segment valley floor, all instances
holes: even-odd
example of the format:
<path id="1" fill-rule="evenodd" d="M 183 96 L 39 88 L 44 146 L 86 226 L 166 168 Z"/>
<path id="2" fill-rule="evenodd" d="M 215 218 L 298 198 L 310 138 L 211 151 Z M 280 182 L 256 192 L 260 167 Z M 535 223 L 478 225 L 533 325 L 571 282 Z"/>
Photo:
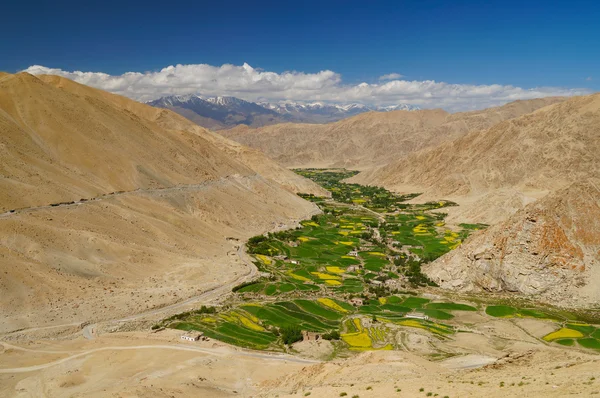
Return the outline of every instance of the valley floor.
<path id="1" fill-rule="evenodd" d="M 484 224 L 444 225 L 443 209 L 453 203 L 444 201 L 405 205 L 406 197 L 399 198 L 374 187 L 347 186 L 338 181 L 345 173 L 323 182 L 332 175 L 318 176 L 326 188 L 333 188 L 334 200 L 304 196 L 320 204 L 326 214 L 302 222 L 297 229 L 285 230 L 295 225 L 278 225 L 279 233 L 249 241 L 248 250 L 233 241 L 230 255 L 251 270 L 183 301 L 112 320 L 93 323 L 74 323 L 14 331 L 0 336 L 0 396 L 13 397 L 108 397 L 175 397 L 192 396 L 295 397 L 302 396 L 327 397 L 469 397 L 600 395 L 600 358 L 592 343 L 600 340 L 600 328 L 589 322 L 594 318 L 551 307 L 542 308 L 531 302 L 509 300 L 506 296 L 472 297 L 452 294 L 430 286 L 418 270 L 418 264 L 447 252 Z M 341 338 L 300 341 L 288 347 L 282 343 L 279 330 L 291 324 L 321 334 L 339 331 Z M 195 342 L 181 341 L 182 330 L 202 330 L 209 339 Z M 200 305 L 216 307 L 216 313 L 198 309 Z M 410 318 L 409 314 L 428 317 Z"/>

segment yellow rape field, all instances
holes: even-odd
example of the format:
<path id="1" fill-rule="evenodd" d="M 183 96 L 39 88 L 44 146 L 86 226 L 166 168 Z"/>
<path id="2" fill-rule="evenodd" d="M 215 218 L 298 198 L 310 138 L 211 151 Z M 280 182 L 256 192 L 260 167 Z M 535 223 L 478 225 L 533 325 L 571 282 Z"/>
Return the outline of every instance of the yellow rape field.
<path id="1" fill-rule="evenodd" d="M 413 232 L 417 235 L 427 235 L 428 233 L 428 232 L 425 225 L 424 224 L 420 224 L 413 228 Z"/>
<path id="2" fill-rule="evenodd" d="M 353 199 L 352 202 L 358 204 L 364 203 L 367 201 L 363 199 Z"/>
<path id="3" fill-rule="evenodd" d="M 320 279 L 327 280 L 341 280 L 341 277 L 338 276 L 325 273 L 317 272 L 311 272 L 311 274 L 316 276 Z"/>
<path id="4" fill-rule="evenodd" d="M 339 268 L 341 267 L 333 266 L 327 266 L 326 269 L 328 272 L 333 273 L 340 274 L 345 272 L 345 269 Z"/>
<path id="5" fill-rule="evenodd" d="M 341 258 L 348 259 L 356 259 L 356 257 L 352 256 L 343 255 L 342 257 L 341 255 Z"/>
<path id="6" fill-rule="evenodd" d="M 215 323 L 217 321 L 216 318 L 212 317 L 203 317 L 205 318 L 201 318 L 200 321 L 202 322 Z"/>
<path id="7" fill-rule="evenodd" d="M 342 284 L 340 281 L 334 280 L 325 280 L 325 284 L 332 286 L 338 286 Z"/>
<path id="8" fill-rule="evenodd" d="M 259 331 L 261 332 L 266 330 L 261 326 L 254 322 L 250 319 L 240 315 L 238 315 L 238 318 L 243 325 L 247 328 L 255 331 Z"/>
<path id="9" fill-rule="evenodd" d="M 235 322 L 236 318 L 225 314 L 219 314 L 219 317 L 227 321 L 231 322 Z"/>
<path id="10" fill-rule="evenodd" d="M 310 238 L 302 236 L 301 236 L 297 238 L 299 239 L 297 240 L 303 241 L 301 242 L 305 242 L 310 240 Z"/>
<path id="11" fill-rule="evenodd" d="M 383 297 L 381 297 L 378 299 L 379 303 L 383 305 L 387 303 L 387 298 Z"/>
<path id="12" fill-rule="evenodd" d="M 308 222 L 304 222 L 303 225 L 316 227 L 320 227 L 318 226 L 320 225 L 312 221 Z"/>
<path id="13" fill-rule="evenodd" d="M 426 218 L 427 217 L 423 216 L 420 215 L 415 217 L 419 220 L 425 220 Z"/>
<path id="14" fill-rule="evenodd" d="M 576 330 L 571 329 L 567 328 L 562 328 L 545 336 L 542 338 L 546 341 L 550 341 L 563 338 L 579 338 L 584 337 L 582 333 Z"/>
<path id="15" fill-rule="evenodd" d="M 339 234 L 345 236 L 347 236 L 349 233 L 349 231 L 345 231 L 342 230 L 338 231 Z"/>
<path id="16" fill-rule="evenodd" d="M 368 254 L 382 257 L 385 257 L 386 255 L 385 253 L 377 252 L 368 252 Z"/>
<path id="17" fill-rule="evenodd" d="M 255 256 L 265 264 L 267 265 L 271 265 L 272 264 L 272 260 L 268 257 L 264 255 L 260 254 L 258 254 Z"/>
<path id="18" fill-rule="evenodd" d="M 318 298 L 317 301 L 321 304 L 334 310 L 344 313 L 349 312 L 334 301 L 328 298 Z"/>
<path id="19" fill-rule="evenodd" d="M 338 243 L 344 244 L 342 245 L 350 246 L 354 245 L 354 242 L 350 241 L 341 241 Z"/>
<path id="20" fill-rule="evenodd" d="M 363 330 L 363 332 L 344 334 L 341 335 L 342 340 L 346 342 L 351 348 L 355 347 L 360 348 L 371 348 L 372 344 L 371 340 L 367 332 Z"/>
<path id="21" fill-rule="evenodd" d="M 310 279 L 303 276 L 298 275 L 291 272 L 289 272 L 288 275 L 293 278 L 300 281 L 310 281 Z"/>

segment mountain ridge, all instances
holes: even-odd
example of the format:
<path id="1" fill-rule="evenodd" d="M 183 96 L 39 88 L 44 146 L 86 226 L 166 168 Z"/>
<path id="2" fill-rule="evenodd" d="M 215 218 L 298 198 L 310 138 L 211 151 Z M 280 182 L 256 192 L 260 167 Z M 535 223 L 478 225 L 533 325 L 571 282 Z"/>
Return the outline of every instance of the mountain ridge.
<path id="1" fill-rule="evenodd" d="M 416 110 L 420 108 L 406 104 L 401 104 L 382 107 L 354 103 L 343 105 L 320 102 L 307 102 L 281 101 L 276 103 L 264 102 L 252 102 L 229 96 L 207 97 L 195 94 L 166 96 L 146 103 L 152 106 L 170 109 L 202 126 L 216 130 L 229 128 L 238 125 L 246 125 L 254 127 L 291 122 L 318 123 L 325 123 L 339 120 L 365 112 L 386 112 L 396 110 Z"/>
<path id="2" fill-rule="evenodd" d="M 364 113 L 332 123 L 319 125 L 311 124 L 290 123 L 256 128 L 240 126 L 218 132 L 224 136 L 260 150 L 276 161 L 289 167 L 343 167 L 361 170 L 384 166 L 411 153 L 427 148 L 436 146 L 443 142 L 451 141 L 469 132 L 490 127 L 499 122 L 512 118 L 553 103 L 563 101 L 565 98 L 545 98 L 526 101 L 519 101 L 502 106 L 483 110 L 452 114 L 440 109 L 407 111 L 371 112 Z M 353 178 L 359 182 L 360 175 Z M 371 181 L 363 180 L 367 185 Z"/>

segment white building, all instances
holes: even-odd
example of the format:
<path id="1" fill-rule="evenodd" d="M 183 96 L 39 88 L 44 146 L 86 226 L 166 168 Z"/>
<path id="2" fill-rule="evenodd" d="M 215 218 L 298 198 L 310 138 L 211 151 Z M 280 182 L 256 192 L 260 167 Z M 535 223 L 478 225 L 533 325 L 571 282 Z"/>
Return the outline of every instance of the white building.
<path id="1" fill-rule="evenodd" d="M 406 313 L 405 318 L 420 319 L 424 320 L 428 320 L 429 318 L 427 315 L 419 313 L 410 313 L 412 314 L 407 314 Z"/>
<path id="2" fill-rule="evenodd" d="M 188 333 L 181 336 L 181 339 L 187 341 L 194 342 L 200 340 L 201 336 L 202 338 L 203 333 L 199 332 L 195 333 Z"/>
<path id="3" fill-rule="evenodd" d="M 347 254 L 350 256 L 358 257 L 356 256 L 358 256 L 358 252 L 354 250 L 352 251 L 351 251 Z"/>

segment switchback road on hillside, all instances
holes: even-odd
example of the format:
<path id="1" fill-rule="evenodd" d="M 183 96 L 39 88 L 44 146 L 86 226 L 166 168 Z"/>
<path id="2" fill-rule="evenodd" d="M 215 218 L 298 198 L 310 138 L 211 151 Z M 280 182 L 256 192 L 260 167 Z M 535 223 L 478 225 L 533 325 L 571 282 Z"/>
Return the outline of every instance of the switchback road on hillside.
<path id="1" fill-rule="evenodd" d="M 196 191 L 204 189 L 209 187 L 221 185 L 230 180 L 237 178 L 234 176 L 227 176 L 216 180 L 212 180 L 197 184 L 178 185 L 169 187 L 158 188 L 138 189 L 130 191 L 116 191 L 90 198 L 84 198 L 72 201 L 67 201 L 44 205 L 22 208 L 12 209 L 0 214 L 0 218 L 4 218 L 19 214 L 27 213 L 42 210 L 69 207 L 73 207 L 97 202 L 125 195 L 142 194 L 155 194 L 175 192 Z M 242 177 L 246 179 L 257 180 L 263 178 L 257 174 L 247 176 Z"/>

